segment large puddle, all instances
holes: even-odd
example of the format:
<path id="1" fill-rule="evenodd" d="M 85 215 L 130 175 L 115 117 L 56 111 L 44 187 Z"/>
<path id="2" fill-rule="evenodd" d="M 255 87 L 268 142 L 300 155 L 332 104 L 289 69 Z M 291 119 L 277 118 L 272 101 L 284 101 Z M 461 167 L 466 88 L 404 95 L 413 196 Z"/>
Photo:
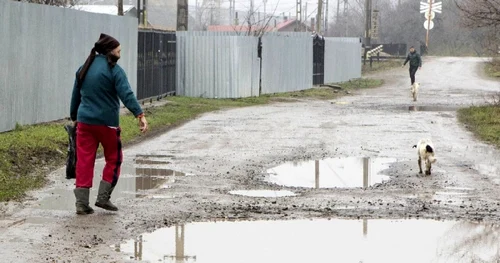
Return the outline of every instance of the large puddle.
<path id="1" fill-rule="evenodd" d="M 283 186 L 294 187 L 321 188 L 332 188 L 336 187 L 340 188 L 367 187 L 389 180 L 389 177 L 380 173 L 382 171 L 388 168 L 390 164 L 396 162 L 396 159 L 390 158 L 384 158 L 350 157 L 348 158 L 334 158 L 312 161 L 286 163 L 276 167 L 267 170 L 267 177 L 265 181 Z"/>
<path id="2" fill-rule="evenodd" d="M 133 160 L 125 160 L 121 167 L 121 174 L 112 196 L 112 200 L 123 198 L 173 198 L 173 196 L 157 196 L 149 194 L 149 189 L 170 188 L 178 176 L 184 176 L 187 174 L 168 169 L 164 165 L 169 164 L 167 156 L 138 156 Z M 75 210 L 75 198 L 73 193 L 74 183 L 75 180 L 67 180 L 67 184 L 65 188 L 53 189 L 45 193 L 45 197 L 42 199 L 38 208 L 52 210 Z M 98 161 L 95 167 L 95 174 L 90 196 L 90 204 L 94 204 L 101 177 L 101 173 L 105 163 Z"/>
<path id="3" fill-rule="evenodd" d="M 325 220 L 318 220 L 218 222 L 194 223 L 161 229 L 140 236 L 135 239 L 113 247 L 117 252 L 123 252 L 127 259 L 155 262 L 236 263 L 286 263 L 375 262 L 413 262 L 417 263 L 438 262 L 498 262 L 500 258 L 500 229 L 498 225 L 467 222 L 420 220 Z"/>

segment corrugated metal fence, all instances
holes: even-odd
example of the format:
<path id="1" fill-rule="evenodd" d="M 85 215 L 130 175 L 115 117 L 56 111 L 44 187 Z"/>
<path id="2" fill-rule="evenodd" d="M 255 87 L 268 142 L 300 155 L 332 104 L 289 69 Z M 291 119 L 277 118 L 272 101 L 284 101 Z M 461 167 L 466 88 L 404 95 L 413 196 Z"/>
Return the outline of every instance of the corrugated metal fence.
<path id="1" fill-rule="evenodd" d="M 243 36 L 235 32 L 189 32 L 177 32 L 177 81 L 176 94 L 181 96 L 215 98 L 236 98 L 309 89 L 315 84 L 339 82 L 361 77 L 361 44 L 358 38 L 325 38 L 325 43 L 320 52 L 316 53 L 317 58 L 313 60 L 313 39 L 309 33 L 283 32 L 277 32 L 267 33 L 260 38 L 252 36 Z M 313 83 L 313 67 L 316 63 L 317 67 L 317 75 L 322 75 Z"/>
<path id="2" fill-rule="evenodd" d="M 49 6 L 11 1 L 0 1 L 0 132 L 13 129 L 17 124 L 32 124 L 62 119 L 69 116 L 69 106 L 76 70 L 82 65 L 101 32 L 109 34 L 117 38 L 122 44 L 122 57 L 119 62 L 126 72 L 134 92 L 136 91 L 137 57 L 137 20 L 133 18 L 105 15 Z"/>
<path id="3" fill-rule="evenodd" d="M 313 41 L 309 33 L 303 33 L 287 36 L 275 35 L 271 34 L 262 36 L 262 61 L 261 84 L 261 94 L 285 92 L 302 90 L 311 88 L 313 83 Z"/>
<path id="4" fill-rule="evenodd" d="M 325 55 L 324 78 L 324 83 L 333 83 L 347 81 L 351 79 L 360 78 L 361 76 L 361 44 L 359 38 L 325 38 Z"/>
<path id="5" fill-rule="evenodd" d="M 138 34 L 138 38 L 137 95 L 138 100 L 155 97 L 160 98 L 165 95 L 175 94 L 176 90 L 176 37 L 175 32 L 165 32 L 141 29 Z"/>
<path id="6" fill-rule="evenodd" d="M 258 56 L 258 38 L 246 36 L 236 36 L 215 34 L 205 34 L 201 37 L 199 34 L 188 32 L 177 33 L 177 95 L 193 97 L 216 98 L 234 98 L 255 96 L 259 96 L 259 66 L 260 64 Z"/>

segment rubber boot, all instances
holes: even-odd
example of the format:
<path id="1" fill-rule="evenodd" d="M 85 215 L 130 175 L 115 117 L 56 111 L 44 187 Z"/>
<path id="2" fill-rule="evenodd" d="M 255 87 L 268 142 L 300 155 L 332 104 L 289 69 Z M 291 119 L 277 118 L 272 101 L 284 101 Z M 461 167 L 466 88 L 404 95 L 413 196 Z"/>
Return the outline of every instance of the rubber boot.
<path id="1" fill-rule="evenodd" d="M 74 192 L 76 200 L 75 206 L 76 204 L 76 213 L 80 215 L 92 214 L 94 211 L 89 205 L 89 197 L 90 189 L 88 188 L 76 188 L 75 187 Z"/>
<path id="2" fill-rule="evenodd" d="M 117 207 L 111 203 L 110 199 L 112 192 L 114 189 L 110 183 L 103 180 L 101 180 L 99 187 L 97 199 L 95 205 L 96 206 L 106 210 L 113 211 L 118 211 Z"/>

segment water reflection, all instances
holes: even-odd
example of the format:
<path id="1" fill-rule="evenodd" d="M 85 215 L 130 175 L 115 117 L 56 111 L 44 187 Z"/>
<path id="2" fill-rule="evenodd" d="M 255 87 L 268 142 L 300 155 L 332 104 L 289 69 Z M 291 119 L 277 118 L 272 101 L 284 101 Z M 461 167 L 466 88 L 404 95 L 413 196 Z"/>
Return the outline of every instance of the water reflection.
<path id="1" fill-rule="evenodd" d="M 284 262 L 291 263 L 316 262 L 470 262 L 497 262 L 500 258 L 500 230 L 498 225 L 467 222 L 420 220 L 404 220 L 400 221 L 384 220 L 334 220 L 256 221 L 225 222 L 211 223 L 195 223 L 168 228 L 160 229 L 152 233 L 141 235 L 138 239 L 116 246 L 121 251 L 128 254 L 129 258 L 154 262 L 167 262 L 184 263 L 188 262 L 211 263 L 268 263 Z"/>
<path id="2" fill-rule="evenodd" d="M 286 163 L 271 169 L 267 170 L 268 176 L 265 181 L 284 186 L 299 187 L 319 188 L 342 187 L 346 188 L 359 187 L 368 187 L 384 181 L 389 180 L 388 176 L 380 174 L 380 171 L 388 168 L 390 164 L 395 162 L 397 159 L 389 158 L 362 158 L 351 157 L 347 158 L 335 158 L 311 161 Z"/>
<path id="3" fill-rule="evenodd" d="M 175 178 L 181 176 L 185 176 L 185 173 L 150 165 L 145 166 L 141 160 L 148 159 L 143 157 L 135 160 L 136 164 L 142 164 L 138 166 L 131 165 L 132 162 L 126 160 L 121 167 L 121 175 L 113 193 L 112 198 L 114 200 L 122 198 L 129 198 L 133 197 L 138 198 L 149 197 L 148 190 L 159 188 L 169 188 L 175 182 Z M 68 182 L 65 188 L 52 189 L 46 192 L 47 196 L 41 200 L 39 208 L 49 210 L 74 210 L 75 202 L 73 191 L 74 185 L 74 180 Z M 93 182 L 93 188 L 91 188 L 90 203 L 94 204 L 97 193 L 97 190 L 101 177 L 100 175 L 104 166 L 104 161 L 98 160 L 95 166 L 95 174 Z M 155 158 L 163 158 L 160 155 Z"/>

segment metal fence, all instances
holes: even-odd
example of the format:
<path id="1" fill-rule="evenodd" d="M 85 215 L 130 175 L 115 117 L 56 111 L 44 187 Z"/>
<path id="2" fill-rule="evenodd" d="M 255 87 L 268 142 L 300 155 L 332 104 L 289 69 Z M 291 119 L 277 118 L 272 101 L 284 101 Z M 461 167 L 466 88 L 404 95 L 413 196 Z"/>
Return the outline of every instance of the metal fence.
<path id="1" fill-rule="evenodd" d="M 359 38 L 325 38 L 325 74 L 324 83 L 333 83 L 347 81 L 351 79 L 360 78 L 361 76 L 361 51 L 361 44 Z"/>
<path id="2" fill-rule="evenodd" d="M 296 33 L 294 34 L 270 34 L 262 36 L 262 60 L 261 83 L 261 94 L 277 93 L 295 91 L 308 89 L 312 87 L 313 79 L 313 42 L 309 33 Z"/>
<path id="3" fill-rule="evenodd" d="M 316 35 L 313 40 L 313 85 L 317 85 L 324 84 L 324 71 L 325 51 L 325 42 L 324 38 L 317 35 Z"/>
<path id="4" fill-rule="evenodd" d="M 259 96 L 259 69 L 260 61 L 258 57 L 258 38 L 246 36 L 235 36 L 220 34 L 205 34 L 202 36 L 195 32 L 178 32 L 177 37 L 177 81 L 176 94 L 184 96 L 194 97 L 215 98 L 237 98 L 255 96 Z"/>
<path id="5" fill-rule="evenodd" d="M 109 34 L 117 38 L 122 44 L 122 57 L 119 62 L 126 72 L 133 90 L 136 91 L 137 57 L 137 20 L 133 18 L 90 13 L 81 11 L 49 6 L 11 1 L 0 1 L 0 132 L 11 130 L 18 124 L 33 124 L 61 119 L 68 117 L 71 94 L 75 78 L 76 70 L 82 65 L 101 32 Z"/>
<path id="6" fill-rule="evenodd" d="M 176 88 L 176 37 L 175 32 L 165 32 L 141 29 L 138 33 L 137 84 L 137 98 L 140 100 L 154 97 L 161 98 L 162 96 L 175 94 Z"/>
<path id="7" fill-rule="evenodd" d="M 407 44 L 401 43 L 395 44 L 391 43 L 389 44 L 377 44 L 373 46 L 376 46 L 383 45 L 383 52 L 394 56 L 403 56 L 406 54 L 407 50 Z"/>

